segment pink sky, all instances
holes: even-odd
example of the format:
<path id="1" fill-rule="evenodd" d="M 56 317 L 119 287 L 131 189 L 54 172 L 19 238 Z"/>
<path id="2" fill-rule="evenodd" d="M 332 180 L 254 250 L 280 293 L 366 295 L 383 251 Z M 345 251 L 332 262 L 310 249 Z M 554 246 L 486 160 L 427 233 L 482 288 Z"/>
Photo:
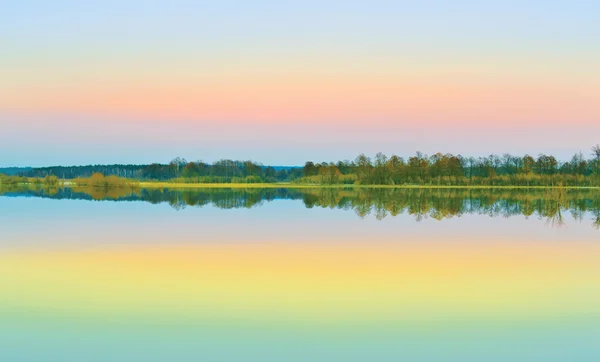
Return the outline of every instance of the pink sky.
<path id="1" fill-rule="evenodd" d="M 556 4 L 515 8 L 461 3 L 463 13 L 440 4 L 432 8 L 383 6 L 323 6 L 319 14 L 286 6 L 275 7 L 262 1 L 238 13 L 225 6 L 190 7 L 185 11 L 150 4 L 139 13 L 136 7 L 117 8 L 114 3 L 100 9 L 83 6 L 49 8 L 14 5 L 0 31 L 15 36 L 0 40 L 5 53 L 0 63 L 0 165 L 30 165 L 168 161 L 175 156 L 212 161 L 221 158 L 252 159 L 271 164 L 301 164 L 308 159 L 319 161 L 354 158 L 358 153 L 393 152 L 404 156 L 419 150 L 427 153 L 450 152 L 476 156 L 492 153 L 553 153 L 565 159 L 600 142 L 600 52 L 590 44 L 597 44 L 598 26 L 586 4 L 565 11 Z"/>

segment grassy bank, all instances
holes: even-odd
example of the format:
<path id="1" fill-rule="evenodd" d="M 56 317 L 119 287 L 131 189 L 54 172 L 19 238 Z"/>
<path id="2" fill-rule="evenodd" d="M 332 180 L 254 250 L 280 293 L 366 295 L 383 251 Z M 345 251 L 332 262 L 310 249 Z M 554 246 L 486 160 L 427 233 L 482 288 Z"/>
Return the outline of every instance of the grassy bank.
<path id="1" fill-rule="evenodd" d="M 380 184 L 364 184 L 342 183 L 338 184 L 320 183 L 287 182 L 261 183 L 191 183 L 172 181 L 141 181 L 110 176 L 106 177 L 100 174 L 95 174 L 89 178 L 80 178 L 67 180 L 59 179 L 55 176 L 47 176 L 43 178 L 31 178 L 0 175 L 0 186 L 5 187 L 24 185 L 39 187 L 88 187 L 108 189 L 112 188 L 135 189 L 143 188 L 148 189 L 210 189 L 273 189 L 277 188 L 296 189 L 359 189 L 363 188 L 374 189 L 508 189 L 532 190 L 537 189 L 577 189 L 600 190 L 600 186 L 532 186 L 510 185 L 437 185 L 402 184 L 398 185 Z"/>

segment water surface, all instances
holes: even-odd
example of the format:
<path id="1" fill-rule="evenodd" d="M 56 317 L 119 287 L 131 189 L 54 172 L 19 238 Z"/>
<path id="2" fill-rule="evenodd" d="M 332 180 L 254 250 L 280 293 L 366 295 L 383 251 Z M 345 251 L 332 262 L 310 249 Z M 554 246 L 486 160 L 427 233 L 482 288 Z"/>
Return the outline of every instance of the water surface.
<path id="1" fill-rule="evenodd" d="M 288 189 L 210 190 L 142 190 L 138 191 L 58 189 L 52 190 L 13 189 L 0 191 L 1 234 L 0 251 L 0 360 L 55 361 L 169 361 L 173 360 L 232 361 L 441 361 L 597 361 L 600 357 L 600 237 L 599 224 L 600 195 L 597 191 L 433 190 L 292 190 Z"/>

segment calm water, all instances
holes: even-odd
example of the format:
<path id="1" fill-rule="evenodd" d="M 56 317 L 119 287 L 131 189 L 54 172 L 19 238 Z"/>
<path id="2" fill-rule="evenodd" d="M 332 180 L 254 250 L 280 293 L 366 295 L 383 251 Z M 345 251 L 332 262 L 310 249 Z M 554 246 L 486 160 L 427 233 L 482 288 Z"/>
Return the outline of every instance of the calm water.
<path id="1" fill-rule="evenodd" d="M 297 190 L 271 189 L 176 191 L 60 190 L 0 189 L 0 361 L 491 361 L 600 361 L 600 192 L 596 191 L 404 190 Z"/>

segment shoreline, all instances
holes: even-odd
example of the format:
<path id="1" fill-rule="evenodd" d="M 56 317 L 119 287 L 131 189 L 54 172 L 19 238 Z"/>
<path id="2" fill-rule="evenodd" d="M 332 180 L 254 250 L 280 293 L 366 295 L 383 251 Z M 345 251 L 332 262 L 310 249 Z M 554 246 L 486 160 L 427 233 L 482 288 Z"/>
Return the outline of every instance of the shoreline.
<path id="1" fill-rule="evenodd" d="M 328 184 L 305 184 L 283 183 L 250 183 L 246 184 L 242 183 L 181 183 L 159 182 L 139 182 L 139 188 L 154 189 L 162 188 L 179 189 L 226 188 L 232 189 L 245 188 L 276 188 L 299 189 L 357 189 L 361 188 L 374 189 L 520 189 L 524 190 L 533 189 L 570 189 L 593 190 L 600 190 L 600 186 L 485 186 L 475 185 L 471 186 L 467 185 L 454 186 L 438 185 L 364 185 L 342 184 L 326 185 Z"/>
<path id="2" fill-rule="evenodd" d="M 432 190 L 436 189 L 459 190 L 525 190 L 587 190 L 600 191 L 600 186 L 535 186 L 499 185 L 385 185 L 327 184 L 307 184 L 285 183 L 189 183 L 167 182 L 143 181 L 132 184 L 119 186 L 115 185 L 109 186 L 108 189 L 117 188 L 144 189 L 186 189 L 190 190 L 195 189 L 427 189 Z M 79 187 L 70 180 L 62 180 L 59 184 L 50 186 L 41 184 L 36 185 L 40 187 L 61 188 L 65 187 L 72 188 Z M 11 185 L 34 186 L 34 183 L 20 183 Z M 0 186 L 9 186 L 0 184 Z"/>

